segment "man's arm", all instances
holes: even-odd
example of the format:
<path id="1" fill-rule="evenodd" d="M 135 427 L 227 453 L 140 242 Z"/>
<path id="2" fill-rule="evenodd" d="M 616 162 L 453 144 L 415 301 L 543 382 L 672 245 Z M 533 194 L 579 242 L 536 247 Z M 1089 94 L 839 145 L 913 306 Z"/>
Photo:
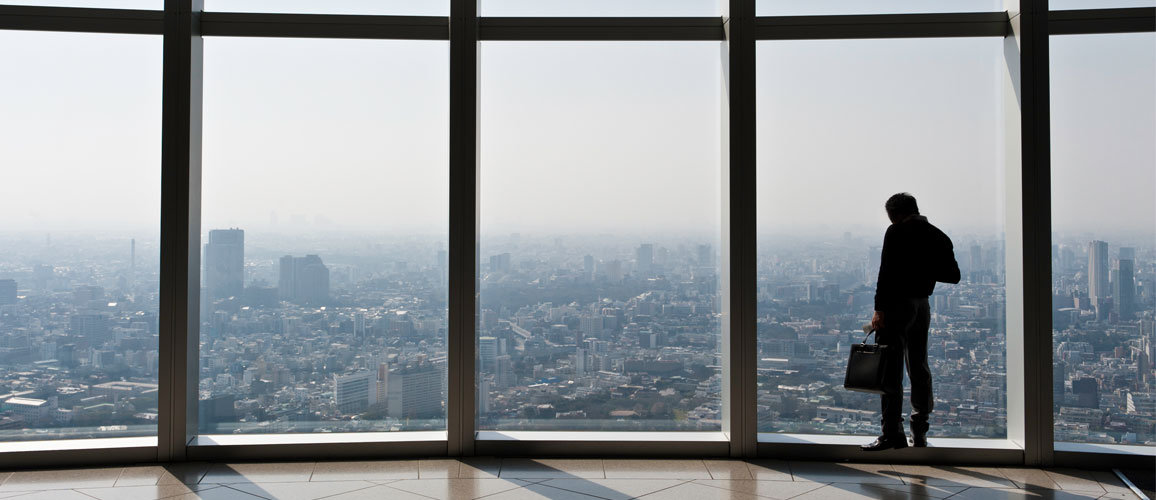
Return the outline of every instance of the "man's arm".
<path id="1" fill-rule="evenodd" d="M 958 284 L 961 279 L 961 273 L 954 255 L 953 244 L 948 236 L 940 230 L 938 232 L 942 242 L 943 253 L 938 264 L 939 269 L 935 280 L 943 283 L 954 284 Z"/>
<path id="2" fill-rule="evenodd" d="M 894 260 L 898 257 L 897 250 L 894 246 L 896 237 L 895 231 L 897 226 L 893 224 L 886 230 L 882 251 L 875 295 L 874 299 L 876 312 L 872 321 L 872 327 L 878 329 L 882 327 L 882 311 L 885 300 L 892 295 L 894 285 L 896 264 Z"/>

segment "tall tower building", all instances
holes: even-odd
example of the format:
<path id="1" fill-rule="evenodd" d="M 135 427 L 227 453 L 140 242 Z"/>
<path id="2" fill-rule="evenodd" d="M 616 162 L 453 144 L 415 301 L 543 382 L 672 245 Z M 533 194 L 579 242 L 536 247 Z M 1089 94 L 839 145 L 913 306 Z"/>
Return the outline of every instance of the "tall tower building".
<path id="1" fill-rule="evenodd" d="M 211 299 L 225 298 L 242 294 L 244 286 L 244 230 L 234 228 L 213 230 L 209 231 L 208 242 L 204 247 L 203 280 L 204 286 L 207 290 Z"/>
<path id="2" fill-rule="evenodd" d="M 4 279 L 0 281 L 0 305 L 15 304 L 17 299 L 17 282 L 12 279 Z"/>
<path id="3" fill-rule="evenodd" d="M 636 251 L 636 268 L 638 277 L 642 278 L 649 277 L 653 270 L 654 252 L 653 244 L 646 243 L 648 244 L 642 244 Z"/>
<path id="4" fill-rule="evenodd" d="M 318 255 L 307 255 L 303 257 L 295 257 L 287 255 L 280 259 L 278 290 L 279 295 L 282 300 L 304 304 L 318 304 L 327 302 L 329 298 L 330 286 L 330 273 Z"/>
<path id="5" fill-rule="evenodd" d="M 1089 243 L 1088 252 L 1088 274 L 1087 272 L 1089 296 L 1096 303 L 1107 298 L 1110 294 L 1109 283 L 1109 271 L 1108 246 L 1107 242 L 1095 240 Z"/>
<path id="6" fill-rule="evenodd" d="M 1114 307 L 1121 320 L 1131 319 L 1135 297 L 1134 265 L 1134 261 L 1122 257 L 1115 262 L 1115 268 L 1112 272 L 1113 279 L 1112 286 Z M 1124 255 L 1122 251 L 1120 255 Z"/>

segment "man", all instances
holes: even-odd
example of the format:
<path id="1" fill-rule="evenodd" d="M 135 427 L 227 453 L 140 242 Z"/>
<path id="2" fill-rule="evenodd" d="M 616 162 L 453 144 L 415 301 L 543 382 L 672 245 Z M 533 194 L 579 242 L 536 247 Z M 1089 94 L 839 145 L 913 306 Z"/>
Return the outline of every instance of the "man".
<path id="1" fill-rule="evenodd" d="M 926 447 L 926 434 L 929 428 L 928 419 L 933 407 L 932 380 L 927 358 L 928 332 L 930 317 L 928 298 L 933 291 L 935 282 L 959 283 L 960 272 L 954 256 L 952 243 L 946 235 L 920 215 L 915 198 L 907 193 L 898 193 L 888 199 L 885 208 L 891 223 L 885 235 L 875 297 L 875 311 L 870 325 L 876 330 L 877 343 L 887 346 L 883 381 L 882 410 L 882 435 L 872 443 L 861 447 L 865 452 L 904 448 L 908 445 L 902 422 L 902 382 L 905 363 L 911 383 L 911 426 L 914 447 Z"/>

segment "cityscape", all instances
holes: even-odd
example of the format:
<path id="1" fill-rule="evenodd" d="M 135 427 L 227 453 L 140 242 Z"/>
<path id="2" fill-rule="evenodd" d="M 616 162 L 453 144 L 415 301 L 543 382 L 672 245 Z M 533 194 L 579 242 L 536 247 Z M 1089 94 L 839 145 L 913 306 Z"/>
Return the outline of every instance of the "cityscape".
<path id="1" fill-rule="evenodd" d="M 210 230 L 203 236 L 198 427 L 205 434 L 407 431 L 445 429 L 448 256 L 443 238 L 336 233 L 302 237 L 223 228 Z M 721 245 L 717 238 L 664 236 L 543 236 L 514 233 L 484 237 L 478 249 L 477 424 L 479 430 L 717 431 L 722 429 L 724 296 L 720 293 Z M 155 237 L 19 234 L 0 237 L 6 251 L 0 265 L 0 440 L 21 440 L 154 435 L 157 415 L 159 253 Z M 866 435 L 879 433 L 878 397 L 844 390 L 841 383 L 850 344 L 862 341 L 862 327 L 871 317 L 881 235 L 846 234 L 824 241 L 762 236 L 758 256 L 758 414 L 759 432 Z M 1156 315 L 1156 248 L 1083 237 L 1057 240 L 1054 249 L 1054 385 L 1057 441 L 1152 445 L 1156 438 L 1156 369 L 1153 364 Z M 964 279 L 957 285 L 938 285 L 933 296 L 929 356 L 936 387 L 931 437 L 1002 438 L 1007 436 L 1005 248 L 1000 238 L 952 235 Z"/>

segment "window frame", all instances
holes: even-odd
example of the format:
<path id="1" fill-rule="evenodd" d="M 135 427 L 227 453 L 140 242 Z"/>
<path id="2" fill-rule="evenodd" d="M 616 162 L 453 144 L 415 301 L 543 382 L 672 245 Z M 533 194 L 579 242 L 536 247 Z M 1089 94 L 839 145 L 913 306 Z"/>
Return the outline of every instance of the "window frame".
<path id="1" fill-rule="evenodd" d="M 183 460 L 514 455 L 781 457 L 829 460 L 864 460 L 856 446 L 862 437 L 833 436 L 819 440 L 790 435 L 760 436 L 756 430 L 756 385 L 755 50 L 757 40 L 888 38 L 971 36 L 1003 37 L 1008 74 L 1007 105 L 1008 376 L 1008 440 L 944 441 L 943 445 L 885 458 L 899 462 L 976 463 L 1037 466 L 1072 465 L 1094 460 L 1105 466 L 1154 467 L 1156 450 L 1101 452 L 1057 446 L 1052 439 L 1052 396 L 1050 391 L 1029 391 L 1030 387 L 1051 387 L 1051 239 L 1048 35 L 1156 31 L 1156 7 L 1048 12 L 1048 0 L 1005 0 L 1006 12 L 974 13 L 755 17 L 755 0 L 725 0 L 721 17 L 653 18 L 478 18 L 477 0 L 452 0 L 449 17 L 203 12 L 203 0 L 165 0 L 164 11 L 0 5 L 0 29 L 164 35 L 162 147 L 160 413 L 156 444 L 57 441 L 35 450 L 0 442 L 0 461 L 25 465 L 52 465 Z M 198 438 L 196 422 L 200 256 L 201 83 L 205 36 L 448 40 L 450 44 L 449 371 L 446 432 L 413 437 L 353 433 L 321 442 L 276 435 L 228 443 Z M 723 163 L 723 279 L 724 427 L 717 436 L 648 435 L 644 445 L 630 436 L 567 436 L 556 432 L 478 433 L 475 428 L 475 354 L 478 152 L 478 42 L 482 40 L 711 40 L 724 42 Z"/>

